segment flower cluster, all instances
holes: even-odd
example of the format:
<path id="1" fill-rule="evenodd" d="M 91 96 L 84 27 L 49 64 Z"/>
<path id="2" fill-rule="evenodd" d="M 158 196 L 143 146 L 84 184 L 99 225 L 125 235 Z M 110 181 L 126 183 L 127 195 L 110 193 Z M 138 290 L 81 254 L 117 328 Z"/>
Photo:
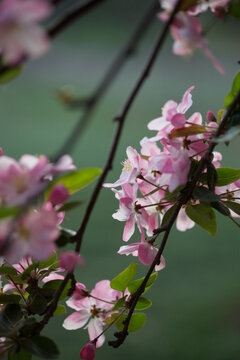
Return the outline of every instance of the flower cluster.
<path id="1" fill-rule="evenodd" d="M 49 258 L 56 249 L 55 240 L 59 237 L 60 233 L 59 226 L 63 219 L 64 213 L 58 211 L 61 205 L 69 196 L 67 189 L 61 184 L 55 185 L 51 190 L 48 201 L 43 202 L 39 200 L 39 194 L 43 193 L 54 174 L 59 174 L 67 170 L 75 169 L 70 156 L 66 155 L 59 159 L 57 163 L 53 164 L 44 156 L 23 155 L 19 161 L 4 155 L 0 155 L 0 201 L 2 209 L 0 224 L 0 260 L 5 260 L 10 263 L 15 263 L 27 256 L 31 256 L 34 260 L 41 261 Z"/>
<path id="2" fill-rule="evenodd" d="M 120 177 L 116 182 L 103 184 L 104 186 L 112 188 L 116 198 L 119 202 L 119 209 L 113 215 L 114 219 L 126 222 L 123 233 L 123 241 L 127 242 L 133 236 L 136 224 L 141 236 L 141 242 L 119 247 L 119 254 L 138 256 L 139 260 L 145 265 L 151 264 L 157 253 L 157 245 L 154 237 L 149 240 L 146 238 L 154 236 L 154 229 L 158 228 L 164 216 L 177 202 L 182 190 L 187 184 L 194 172 L 194 168 L 199 162 L 206 152 L 209 142 L 214 135 L 218 126 L 217 120 L 212 112 L 208 112 L 206 121 L 204 124 L 201 114 L 197 111 L 187 118 L 186 114 L 192 104 L 192 97 L 191 93 L 194 87 L 190 87 L 185 93 L 180 103 L 170 100 L 163 106 L 161 117 L 154 119 L 148 124 L 148 128 L 157 132 L 153 138 L 143 138 L 140 143 L 141 147 L 140 153 L 135 149 L 129 146 L 127 150 L 127 160 L 123 161 L 124 166 Z M 182 207 L 178 215 L 176 225 L 179 231 L 184 231 L 193 227 L 195 223 L 194 217 L 186 213 L 187 206 L 199 204 L 200 200 L 207 201 L 212 201 L 211 205 L 216 207 L 216 201 L 221 201 L 221 206 L 228 205 L 227 200 L 238 201 L 239 181 L 234 182 L 230 181 L 230 184 L 224 187 L 216 186 L 215 192 L 211 193 L 209 189 L 205 186 L 206 182 L 199 182 L 196 192 L 190 202 Z M 219 162 L 223 156 L 218 152 L 214 152 L 212 162 L 213 171 L 221 167 Z M 237 212 L 227 210 L 227 214 L 238 217 Z M 162 269 L 165 265 L 163 257 L 157 270 Z M 206 191 L 210 194 L 206 200 Z"/>
<path id="3" fill-rule="evenodd" d="M 198 15 L 210 9 L 216 17 L 221 17 L 226 14 L 228 5 L 231 0 L 214 0 L 206 1 L 204 0 L 184 11 L 180 11 L 175 17 L 170 27 L 171 33 L 174 40 L 173 49 L 173 53 L 181 56 L 190 55 L 198 48 L 200 48 L 208 58 L 212 61 L 215 66 L 221 73 L 225 72 L 222 66 L 209 50 L 208 45 L 203 36 L 201 23 L 197 16 Z M 169 13 L 173 10 L 177 0 L 161 0 L 161 6 L 164 11 L 157 16 L 163 21 L 167 21 L 169 17 Z"/>

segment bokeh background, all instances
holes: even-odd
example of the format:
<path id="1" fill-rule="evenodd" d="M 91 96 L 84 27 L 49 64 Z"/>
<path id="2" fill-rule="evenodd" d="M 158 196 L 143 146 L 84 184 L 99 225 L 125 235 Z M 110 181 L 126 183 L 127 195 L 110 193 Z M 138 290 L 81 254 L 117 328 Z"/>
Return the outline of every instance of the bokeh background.
<path id="1" fill-rule="evenodd" d="M 125 343 L 117 350 L 105 345 L 97 351 L 97 360 L 113 359 L 117 360 L 137 358 L 141 360 L 148 358 L 170 360 L 236 360 L 240 358 L 240 246 L 238 228 L 228 219 L 218 215 L 219 224 L 216 238 L 212 237 L 198 227 L 183 233 L 173 230 L 164 254 L 167 264 L 166 269 L 160 273 L 158 279 L 148 294 L 154 304 L 146 312 L 148 318 L 144 328 L 128 337 Z M 68 110 L 57 99 L 55 90 L 67 86 L 72 87 L 77 95 L 85 96 L 91 93 L 120 49 L 127 40 L 151 2 L 144 0 L 109 0 L 83 17 L 54 40 L 50 52 L 39 60 L 28 62 L 18 79 L 0 88 L 0 110 L 1 122 L 0 143 L 5 154 L 18 158 L 24 153 L 52 155 L 58 150 L 79 119 L 82 110 Z M 131 145 L 139 150 L 139 141 L 145 136 L 150 136 L 146 123 L 160 115 L 163 104 L 169 99 L 179 101 L 187 88 L 194 84 L 193 99 L 194 103 L 188 114 L 199 111 L 205 116 L 209 108 L 216 113 L 223 106 L 225 94 L 230 90 L 233 77 L 239 67 L 239 22 L 229 18 L 217 22 L 208 34 L 210 48 L 226 69 L 226 75 L 220 75 L 207 58 L 198 50 L 192 58 L 184 59 L 172 55 L 172 38 L 168 38 L 151 74 L 137 98 L 128 116 L 112 170 L 107 181 L 115 182 L 121 171 L 121 163 L 125 158 L 126 146 Z M 94 113 L 84 133 L 72 154 L 77 167 L 103 167 L 110 148 L 116 125 L 112 120 L 120 111 L 137 78 L 162 27 L 162 23 L 155 19 L 150 30 L 146 34 L 136 54 L 128 61 Z M 82 253 L 86 261 L 86 267 L 78 270 L 77 279 L 86 284 L 90 291 L 99 280 L 112 278 L 127 266 L 130 261 L 137 262 L 136 258 L 121 256 L 116 253 L 122 243 L 123 224 L 111 218 L 118 205 L 111 190 L 103 189 L 96 205 L 84 238 Z M 78 359 L 80 348 L 87 342 L 87 330 L 67 331 L 61 328 L 65 315 L 52 320 L 44 332 L 55 340 L 62 352 L 58 360 Z M 69 228 L 77 229 L 80 223 L 94 184 L 76 195 L 76 200 L 84 201 L 81 207 L 67 214 L 64 225 Z M 239 167 L 239 139 L 234 139 L 229 147 L 222 146 L 223 165 Z M 211 20 L 211 15 L 200 17 L 205 25 Z M 139 277 L 144 274 L 146 268 L 142 266 L 138 273 Z M 107 335 L 108 340 L 113 338 L 111 330 Z M 140 238 L 137 233 L 133 240 Z"/>

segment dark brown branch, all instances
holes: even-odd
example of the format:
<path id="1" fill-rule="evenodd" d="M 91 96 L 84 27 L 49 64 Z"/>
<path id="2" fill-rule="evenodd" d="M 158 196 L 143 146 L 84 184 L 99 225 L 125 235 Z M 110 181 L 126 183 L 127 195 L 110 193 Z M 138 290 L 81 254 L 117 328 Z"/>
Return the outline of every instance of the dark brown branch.
<path id="1" fill-rule="evenodd" d="M 61 20 L 56 23 L 52 28 L 48 30 L 48 34 L 51 38 L 57 35 L 68 26 L 78 19 L 78 18 L 86 13 L 90 10 L 107 0 L 91 0 L 89 1 L 88 1 L 83 4 L 79 4 L 74 6 L 68 11 L 66 15 L 63 16 Z"/>
<path id="2" fill-rule="evenodd" d="M 84 112 L 69 137 L 61 148 L 59 152 L 55 157 L 55 159 L 59 158 L 62 154 L 70 153 L 82 134 L 85 127 L 88 123 L 91 116 L 97 105 L 119 72 L 123 65 L 125 61 L 129 57 L 134 53 L 139 42 L 151 24 L 154 16 L 159 6 L 158 2 L 156 1 L 151 6 L 146 13 L 140 22 L 132 35 L 129 40 L 123 48 L 119 53 L 108 70 L 100 83 L 94 92 L 89 98 L 84 101 L 85 107 Z"/>
<path id="3" fill-rule="evenodd" d="M 120 114 L 114 119 L 118 121 L 118 124 L 113 142 L 110 151 L 109 155 L 102 174 L 101 175 L 96 186 L 89 203 L 82 222 L 80 227 L 77 232 L 74 238 L 76 242 L 76 246 L 75 251 L 79 252 L 81 247 L 83 236 L 90 217 L 108 172 L 112 169 L 112 165 L 122 132 L 126 117 L 130 109 L 142 86 L 149 74 L 157 57 L 157 56 L 161 49 L 168 33 L 169 28 L 179 7 L 181 0 L 179 0 L 166 24 L 165 24 L 163 29 L 143 70 L 135 86 L 131 92 Z"/>
<path id="4" fill-rule="evenodd" d="M 141 295 L 144 291 L 147 283 L 156 265 L 160 264 L 160 260 L 167 242 L 171 229 L 175 221 L 182 206 L 188 202 L 191 199 L 192 193 L 202 173 L 206 166 L 211 160 L 211 156 L 214 149 L 217 143 L 213 140 L 218 138 L 222 134 L 225 127 L 232 113 L 240 102 L 240 90 L 235 99 L 229 107 L 222 121 L 219 126 L 217 131 L 213 139 L 210 144 L 206 153 L 202 159 L 193 178 L 190 183 L 187 187 L 186 191 L 180 200 L 171 216 L 168 221 L 163 228 L 156 229 L 155 233 L 165 232 L 159 249 L 157 254 L 146 275 L 141 285 L 132 297 L 131 301 L 131 305 L 127 316 L 123 323 L 124 327 L 122 331 L 114 334 L 118 338 L 108 344 L 116 348 L 120 346 L 124 341 L 128 335 L 128 327 L 135 308 L 138 301 Z"/>

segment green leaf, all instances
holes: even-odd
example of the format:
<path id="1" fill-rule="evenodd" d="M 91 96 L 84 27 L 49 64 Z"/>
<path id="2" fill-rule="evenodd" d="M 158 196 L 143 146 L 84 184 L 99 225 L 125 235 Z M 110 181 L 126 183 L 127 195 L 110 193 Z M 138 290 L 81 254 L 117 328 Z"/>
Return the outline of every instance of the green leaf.
<path id="1" fill-rule="evenodd" d="M 122 306 L 126 303 L 125 302 L 127 296 L 125 296 L 117 300 L 114 306 L 111 310 L 111 311 L 115 311 L 122 307 L 124 307 Z"/>
<path id="2" fill-rule="evenodd" d="M 76 208 L 77 207 L 78 207 L 84 203 L 81 201 L 72 201 L 67 203 L 65 203 L 59 210 L 58 208 L 58 212 L 65 211 L 66 211 L 66 212 Z"/>
<path id="3" fill-rule="evenodd" d="M 37 267 L 38 269 L 42 269 L 47 268 L 55 262 L 57 258 L 57 254 L 55 252 L 50 258 L 44 261 L 39 262 Z"/>
<path id="4" fill-rule="evenodd" d="M 31 354 L 23 349 L 21 347 L 20 350 L 14 354 L 10 354 L 9 352 L 8 356 L 8 360 L 31 360 L 32 358 L 32 354 Z"/>
<path id="5" fill-rule="evenodd" d="M 231 2 L 229 9 L 228 8 L 228 13 L 232 16 L 237 17 L 235 18 L 240 18 L 240 3 L 238 2 L 233 2 L 232 4 Z"/>
<path id="6" fill-rule="evenodd" d="M 138 264 L 130 264 L 127 268 L 116 277 L 112 280 L 110 284 L 111 288 L 119 291 L 124 292 L 128 285 L 135 275 L 138 267 Z"/>
<path id="7" fill-rule="evenodd" d="M 229 168 L 227 167 L 223 167 L 217 169 L 218 180 L 217 181 L 216 186 L 224 186 L 236 181 L 239 179 L 240 179 L 240 169 Z"/>
<path id="8" fill-rule="evenodd" d="M 143 313 L 136 313 L 132 315 L 128 328 L 128 332 L 134 332 L 140 329 L 145 323 L 146 319 L 146 315 Z M 122 331 L 124 326 L 123 323 L 127 316 L 128 315 L 124 314 L 119 317 L 119 318 L 115 323 L 115 324 L 118 329 L 118 330 Z M 118 317 L 120 315 L 116 314 L 112 314 L 114 315 L 111 317 L 112 322 L 113 320 L 113 319 Z"/>
<path id="9" fill-rule="evenodd" d="M 39 315 L 43 314 L 47 307 L 47 299 L 43 296 L 39 294 L 35 294 L 29 298 L 30 304 L 30 310 L 31 310 L 33 314 L 39 314 Z"/>
<path id="10" fill-rule="evenodd" d="M 20 302 L 21 298 L 21 296 L 13 294 L 8 295 L 6 294 L 1 294 L 0 297 L 0 304 L 18 304 Z"/>
<path id="11" fill-rule="evenodd" d="M 240 89 L 240 72 L 238 72 L 233 81 L 231 92 L 227 94 L 226 99 L 225 97 L 225 101 L 224 105 L 227 109 L 232 102 L 236 96 L 238 92 Z"/>
<path id="12" fill-rule="evenodd" d="M 230 201 L 224 201 L 224 204 L 234 212 L 239 215 L 240 215 L 240 204 L 236 202 Z"/>
<path id="13" fill-rule="evenodd" d="M 66 307 L 63 305 L 58 305 L 53 315 L 56 316 L 62 315 L 66 313 Z"/>
<path id="14" fill-rule="evenodd" d="M 206 204 L 200 203 L 202 204 L 192 205 L 188 205 L 185 209 L 187 216 L 201 227 L 208 232 L 213 236 L 217 235 L 216 234 L 217 228 L 216 216 L 213 210 L 210 206 L 207 206 Z"/>
<path id="15" fill-rule="evenodd" d="M 12 267 L 8 266 L 1 266 L 0 269 L 0 274 L 3 275 L 16 275 L 18 274 L 16 269 Z"/>
<path id="16" fill-rule="evenodd" d="M 54 359 L 58 357 L 59 353 L 58 349 L 55 343 L 50 339 L 46 337 L 42 336 L 34 336 L 31 338 L 24 339 L 21 341 L 21 345 L 24 349 L 32 354 L 45 359 Z"/>
<path id="17" fill-rule="evenodd" d="M 102 170 L 97 168 L 89 168 L 85 169 L 82 169 L 66 175 L 57 179 L 56 181 L 52 182 L 46 191 L 46 197 L 48 198 L 51 191 L 53 187 L 57 184 L 61 184 L 65 186 L 70 194 L 71 195 L 80 190 L 92 182 L 95 178 L 101 174 Z"/>
<path id="18" fill-rule="evenodd" d="M 185 127 L 179 128 L 171 132 L 168 136 L 170 139 L 178 137 L 185 137 L 200 134 L 208 132 L 206 128 L 200 125 L 195 124 L 188 127 Z"/>
<path id="19" fill-rule="evenodd" d="M 44 296 L 45 292 L 49 294 L 49 296 L 54 296 L 57 290 L 60 286 L 63 280 L 53 280 L 44 284 L 43 288 L 41 289 Z M 64 289 L 61 295 L 59 301 L 64 300 L 67 296 L 68 290 L 70 289 L 71 285 L 71 280 L 69 280 Z"/>
<path id="20" fill-rule="evenodd" d="M 8 217 L 17 215 L 19 211 L 19 209 L 17 208 L 11 208 L 1 207 L 0 210 L 0 219 Z"/>
<path id="21" fill-rule="evenodd" d="M 196 186 L 193 192 L 193 198 L 196 200 L 200 200 L 200 202 L 212 202 L 220 200 L 221 198 L 219 195 L 215 194 L 211 191 L 205 187 L 203 186 Z"/>
<path id="22" fill-rule="evenodd" d="M 22 70 L 22 66 L 20 65 L 17 66 L 8 68 L 8 69 L 3 72 L 0 76 L 0 84 L 4 84 L 11 81 L 15 78 L 20 74 Z"/>
<path id="23" fill-rule="evenodd" d="M 152 304 L 151 300 L 148 299 L 144 297 L 140 297 L 136 305 L 135 309 L 138 310 L 143 310 L 151 306 Z"/>
<path id="24" fill-rule="evenodd" d="M 13 328 L 16 323 L 22 318 L 22 313 L 20 305 L 14 304 L 8 304 L 1 310 L 0 315 L 0 327 L 3 328 Z"/>
<path id="25" fill-rule="evenodd" d="M 27 279 L 30 275 L 30 273 L 38 267 L 38 263 L 34 263 L 30 265 L 23 271 L 23 272 L 21 276 L 23 280 Z"/>
<path id="26" fill-rule="evenodd" d="M 142 283 L 144 279 L 145 278 L 143 278 L 132 281 L 128 286 L 128 289 L 131 294 L 135 293 L 138 289 Z M 156 272 L 152 274 L 151 274 L 148 281 L 147 282 L 144 293 L 149 290 L 150 287 L 152 286 L 156 279 L 158 275 L 158 273 Z"/>
<path id="27" fill-rule="evenodd" d="M 171 216 L 175 210 L 177 206 L 178 205 L 175 205 L 173 206 L 167 210 L 167 211 L 164 215 L 162 220 L 161 227 L 165 225 L 168 221 Z"/>

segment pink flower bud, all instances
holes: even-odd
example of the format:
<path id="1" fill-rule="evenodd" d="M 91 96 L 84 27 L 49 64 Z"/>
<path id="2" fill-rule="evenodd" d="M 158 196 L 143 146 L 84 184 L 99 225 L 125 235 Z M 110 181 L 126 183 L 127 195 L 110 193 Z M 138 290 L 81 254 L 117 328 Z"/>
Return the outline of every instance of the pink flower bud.
<path id="1" fill-rule="evenodd" d="M 58 185 L 55 185 L 50 194 L 49 199 L 52 203 L 56 205 L 57 204 L 63 203 L 68 199 L 70 195 L 68 191 L 65 186 L 61 184 L 56 184 Z"/>
<path id="2" fill-rule="evenodd" d="M 206 117 L 209 122 L 217 122 L 216 118 L 212 111 L 208 111 L 207 116 Z"/>
<path id="3" fill-rule="evenodd" d="M 85 266 L 85 262 L 83 258 L 75 252 L 73 251 L 64 251 L 66 252 L 62 252 L 60 256 L 60 267 L 65 269 L 66 271 L 71 272 L 74 270 L 77 265 Z"/>
<path id="4" fill-rule="evenodd" d="M 94 360 L 95 354 L 95 345 L 91 344 L 93 343 L 89 343 L 87 344 L 81 349 L 80 354 L 80 358 L 84 360 Z"/>

